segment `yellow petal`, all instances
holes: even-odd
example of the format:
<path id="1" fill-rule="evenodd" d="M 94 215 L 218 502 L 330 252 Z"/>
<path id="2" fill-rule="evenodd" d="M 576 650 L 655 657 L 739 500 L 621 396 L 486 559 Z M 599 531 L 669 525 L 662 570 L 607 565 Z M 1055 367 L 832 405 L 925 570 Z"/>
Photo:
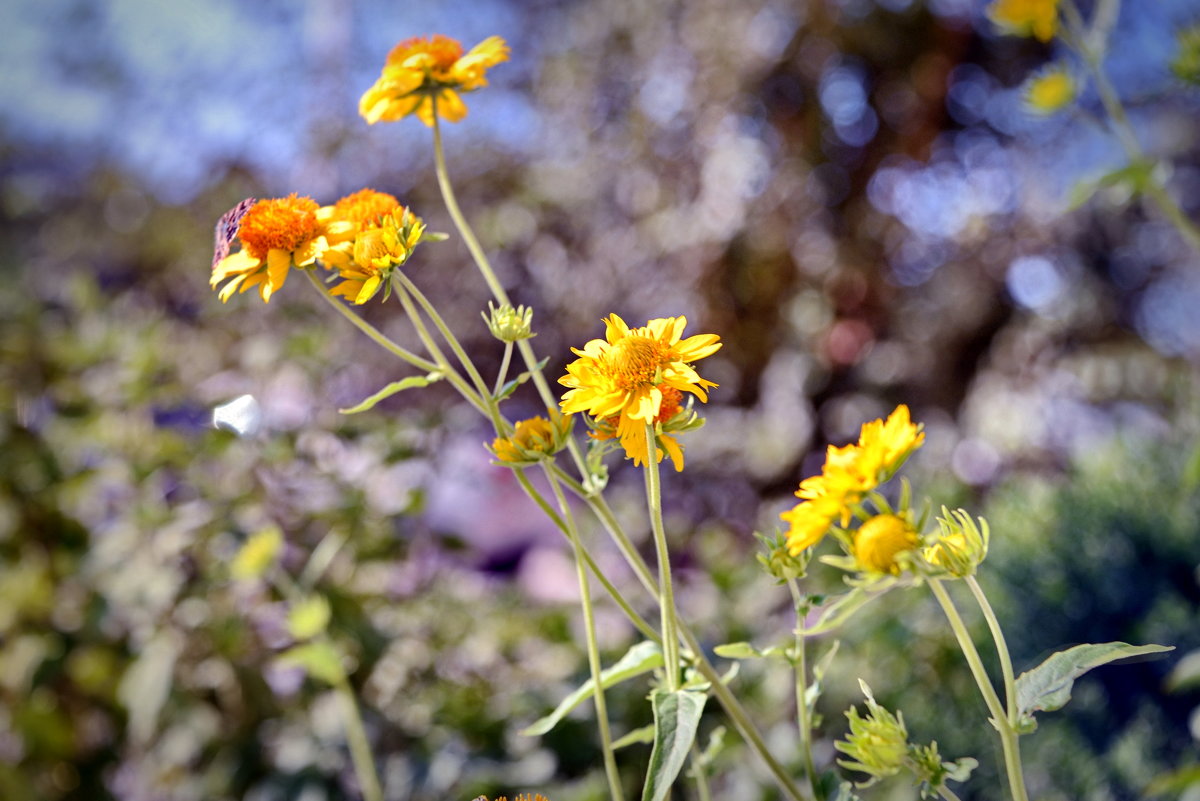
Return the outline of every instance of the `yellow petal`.
<path id="1" fill-rule="evenodd" d="M 372 298 L 378 289 L 382 281 L 381 276 L 376 274 L 365 281 L 357 296 L 355 297 L 354 302 L 359 305 L 363 304 Z"/>

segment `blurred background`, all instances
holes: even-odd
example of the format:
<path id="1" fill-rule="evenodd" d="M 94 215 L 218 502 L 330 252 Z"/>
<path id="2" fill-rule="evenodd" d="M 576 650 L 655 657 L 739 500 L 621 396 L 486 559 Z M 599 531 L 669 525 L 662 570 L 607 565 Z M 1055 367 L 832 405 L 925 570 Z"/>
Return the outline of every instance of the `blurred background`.
<path id="1" fill-rule="evenodd" d="M 536 346 L 552 378 L 612 311 L 631 322 L 686 313 L 690 332 L 718 332 L 726 346 L 701 371 L 716 382 L 704 430 L 687 436 L 688 470 L 664 479 L 682 610 L 708 645 L 746 638 L 764 647 L 789 638 L 790 598 L 756 567 L 754 531 L 772 531 L 800 479 L 819 471 L 825 445 L 853 440 L 860 424 L 907 402 L 928 438 L 906 470 L 918 496 L 988 516 L 994 537 L 981 577 L 1007 629 L 1018 671 L 1070 644 L 1119 640 L 1177 645 L 1167 659 L 1104 668 L 1077 683 L 1073 702 L 1023 742 L 1031 792 L 1037 799 L 1199 798 L 1200 681 L 1183 657 L 1200 647 L 1199 257 L 1158 212 L 1109 175 L 1128 163 L 1089 84 L 1071 110 L 1039 117 L 1023 109 L 1021 84 L 1065 51 L 1056 43 L 999 36 L 976 0 L 473 0 L 462 2 L 21 1 L 0 5 L 0 237 L 0 796 L 4 801 L 358 798 L 335 703 L 326 687 L 277 660 L 290 642 L 282 599 L 262 582 L 231 579 L 229 563 L 247 537 L 274 525 L 284 533 L 283 567 L 299 573 L 320 541 L 345 540 L 318 584 L 333 606 L 331 633 L 347 653 L 389 799 L 449 799 L 537 790 L 558 801 L 605 796 L 590 706 L 541 739 L 518 734 L 586 676 L 571 555 L 504 469 L 489 465 L 487 427 L 441 386 L 400 394 L 360 416 L 336 412 L 409 373 L 329 310 L 297 276 L 266 306 L 251 292 L 221 304 L 207 285 L 215 220 L 242 198 L 305 194 L 327 204 L 366 185 L 398 196 L 439 231 L 453 231 L 435 188 L 430 132 L 416 121 L 367 127 L 356 106 L 397 40 L 438 31 L 470 45 L 498 33 L 513 49 L 445 139 L 459 197 L 514 300 L 535 307 Z M 983 763 L 962 798 L 1002 799 L 999 747 L 937 607 L 915 589 L 851 621 L 821 701 L 817 765 L 830 766 L 861 676 L 886 706 L 903 709 L 913 739 Z M 1200 21 L 1196 0 L 1123 2 L 1105 65 L 1163 182 L 1193 221 L 1200 215 L 1200 92 L 1171 73 L 1178 31 Z M 488 296 L 459 239 L 421 247 L 408 268 L 491 375 L 502 353 L 478 316 Z M 800 777 L 788 674 L 750 663 L 735 681 L 776 753 Z M 733 742 L 715 766 L 714 793 L 737 800 L 778 797 L 764 769 Z M 609 497 L 645 547 L 639 473 L 614 460 Z M 645 682 L 630 682 L 609 697 L 617 735 L 650 722 Z M 246 393 L 258 400 L 262 425 L 244 436 L 212 427 L 212 408 Z M 637 639 L 617 611 L 601 600 L 601 640 L 609 663 Z M 364 316 L 403 343 L 416 344 L 395 301 L 363 307 Z M 640 596 L 597 528 L 584 532 L 632 598 Z M 629 791 L 639 787 L 649 748 L 634 745 L 621 754 Z M 514 420 L 541 412 L 532 390 L 523 387 L 506 410 Z M 912 798 L 916 790 L 900 778 L 867 792 L 871 798 Z M 835 591 L 839 577 L 816 568 L 807 587 Z M 702 740 L 724 720 L 714 704 L 700 727 Z"/>

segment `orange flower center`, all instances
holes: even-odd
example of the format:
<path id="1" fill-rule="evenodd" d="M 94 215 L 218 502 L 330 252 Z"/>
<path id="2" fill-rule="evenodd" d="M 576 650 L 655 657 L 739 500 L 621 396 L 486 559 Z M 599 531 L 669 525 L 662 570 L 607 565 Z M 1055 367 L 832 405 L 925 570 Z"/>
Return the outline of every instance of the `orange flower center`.
<path id="1" fill-rule="evenodd" d="M 317 216 L 318 205 L 313 199 L 293 194 L 286 198 L 260 201 L 250 208 L 240 222 L 238 236 L 246 250 L 254 257 L 261 260 L 265 259 L 270 250 L 275 249 L 291 252 L 318 235 L 321 229 Z"/>
<path id="2" fill-rule="evenodd" d="M 400 63 L 417 54 L 427 54 L 433 63 L 432 72 L 443 73 L 451 68 L 463 54 L 462 44 L 455 39 L 439 34 L 429 37 L 413 37 L 398 43 L 389 54 L 387 63 L 391 64 Z"/>
<path id="3" fill-rule="evenodd" d="M 609 361 L 611 371 L 615 380 L 623 390 L 654 382 L 659 369 L 665 360 L 667 350 L 659 341 L 640 335 L 629 335 L 613 344 Z"/>
<path id="4" fill-rule="evenodd" d="M 860 565 L 879 573 L 899 574 L 896 556 L 900 553 L 915 548 L 920 542 L 918 535 L 904 520 L 895 515 L 883 514 L 871 518 L 860 527 L 854 536 L 854 551 Z"/>
<path id="5" fill-rule="evenodd" d="M 655 423 L 662 423 L 668 421 L 679 413 L 682 408 L 683 393 L 679 390 L 669 386 L 664 385 L 659 387 L 662 397 L 659 414 L 655 417 Z"/>
<path id="6" fill-rule="evenodd" d="M 400 207 L 399 201 L 392 195 L 375 191 L 371 189 L 364 189 L 343 198 L 334 205 L 334 214 L 336 219 L 352 222 L 361 226 L 368 225 L 377 225 L 381 217 Z"/>

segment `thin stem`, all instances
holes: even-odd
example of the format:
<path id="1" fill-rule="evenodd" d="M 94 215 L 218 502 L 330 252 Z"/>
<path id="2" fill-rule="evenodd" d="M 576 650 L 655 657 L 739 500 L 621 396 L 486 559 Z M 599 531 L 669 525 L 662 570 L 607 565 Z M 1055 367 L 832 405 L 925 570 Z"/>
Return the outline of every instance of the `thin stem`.
<path id="1" fill-rule="evenodd" d="M 421 357 L 402 347 L 350 310 L 347 306 L 332 295 L 316 275 L 314 270 L 304 270 L 305 274 L 321 296 L 339 313 L 370 338 L 386 350 L 407 363 L 427 372 L 439 371 L 438 365 Z"/>
<path id="2" fill-rule="evenodd" d="M 1062 7 L 1068 23 L 1068 35 L 1064 37 L 1080 54 L 1092 73 L 1099 96 L 1111 122 L 1111 126 L 1132 164 L 1142 164 L 1148 160 L 1137 138 L 1132 125 L 1115 89 L 1104 70 L 1102 61 L 1106 43 L 1102 41 L 1092 41 L 1081 14 L 1071 0 L 1065 0 Z M 1200 227 L 1190 220 L 1153 173 L 1148 172 L 1144 180 L 1143 191 L 1177 230 L 1192 249 L 1200 254 Z M 1119 0 L 1109 4 L 1105 11 L 1105 17 L 1115 19 L 1119 12 Z"/>
<path id="3" fill-rule="evenodd" d="M 946 801 L 961 801 L 961 799 L 952 791 L 943 784 L 941 784 L 934 788 L 939 795 Z"/>
<path id="4" fill-rule="evenodd" d="M 440 371 L 465 397 L 474 398 L 480 411 L 487 416 L 500 436 L 504 435 L 505 425 L 493 401 L 487 394 L 487 388 L 484 384 L 479 391 L 473 390 L 451 364 L 427 328 L 404 284 L 396 281 L 393 285 L 395 292 L 424 346 L 437 363 Z"/>
<path id="5" fill-rule="evenodd" d="M 589 568 L 612 598 L 641 633 L 652 641 L 661 643 L 661 638 L 658 632 L 636 612 L 620 592 L 608 579 L 585 546 L 580 544 L 582 555 Z M 525 492 L 542 510 L 561 532 L 567 533 L 566 523 L 554 510 L 540 493 L 534 488 L 521 468 L 515 468 L 513 472 Z"/>
<path id="6" fill-rule="evenodd" d="M 594 688 L 593 695 L 602 747 L 605 770 L 612 801 L 623 801 L 619 772 L 616 765 L 602 679 L 602 668 L 595 631 L 595 622 L 587 571 L 583 557 L 583 548 L 566 498 L 552 474 L 548 474 L 549 482 L 565 523 L 565 528 L 574 552 L 584 624 L 588 659 Z"/>
<path id="7" fill-rule="evenodd" d="M 401 283 L 411 297 L 416 300 L 437 329 L 463 367 L 482 398 L 490 398 L 488 387 L 472 361 L 435 307 L 413 282 L 403 272 L 395 271 L 392 276 Z M 493 398 L 489 403 L 489 407 L 493 407 L 495 403 Z"/>
<path id="8" fill-rule="evenodd" d="M 667 688 L 669 692 L 676 692 L 680 685 L 679 668 L 679 644 L 676 626 L 676 615 L 672 585 L 669 556 L 662 515 L 661 487 L 654 428 L 653 424 L 647 424 L 645 433 L 647 446 L 645 469 L 645 479 L 648 509 L 654 538 L 658 568 L 658 583 L 661 590 L 660 605 L 664 660 Z"/>
<path id="9" fill-rule="evenodd" d="M 492 393 L 493 397 L 498 397 L 506 379 L 510 363 L 513 350 L 513 342 L 506 342 L 500 367 L 498 371 L 494 389 Z"/>
<path id="10" fill-rule="evenodd" d="M 347 739 L 353 765 L 360 784 L 364 801 L 382 801 L 383 796 L 362 717 L 353 690 L 344 675 L 335 685 L 336 694 L 342 710 Z"/>
<path id="11" fill-rule="evenodd" d="M 1014 727 L 1017 723 L 1017 702 L 1014 672 L 1007 644 L 998 620 L 980 585 L 974 576 L 967 576 L 966 581 L 967 585 L 975 598 L 984 616 L 994 641 L 1000 663 L 1005 691 L 1006 709 L 1008 721 Z"/>
<path id="12" fill-rule="evenodd" d="M 804 624 L 803 615 L 807 607 L 795 579 L 788 579 L 787 583 L 792 597 L 797 619 L 797 626 L 795 634 L 795 674 L 797 714 L 801 747 L 812 794 L 819 801 L 822 797 L 817 778 L 812 749 L 812 728 L 808 703 L 806 640 L 802 632 Z"/>
<path id="13" fill-rule="evenodd" d="M 696 788 L 698 801 L 711 801 L 712 798 L 708 783 L 707 775 L 703 763 L 700 751 L 697 745 L 693 743 L 690 756 L 691 764 L 691 768 L 690 772 L 696 784 Z"/>
<path id="14" fill-rule="evenodd" d="M 991 714 L 993 722 L 1000 734 L 1010 791 L 1014 801 L 1029 801 L 1023 776 L 1016 732 L 1009 720 L 983 665 L 982 661 L 958 612 L 940 580 L 932 578 L 927 582 L 949 620 L 952 629 Z"/>

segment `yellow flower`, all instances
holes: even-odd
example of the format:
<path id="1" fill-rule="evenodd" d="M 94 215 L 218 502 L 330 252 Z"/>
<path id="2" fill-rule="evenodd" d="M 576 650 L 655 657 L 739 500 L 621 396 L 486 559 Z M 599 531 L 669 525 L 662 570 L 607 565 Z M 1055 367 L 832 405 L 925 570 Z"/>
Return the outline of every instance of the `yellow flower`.
<path id="1" fill-rule="evenodd" d="M 1030 112 L 1041 115 L 1051 115 L 1065 108 L 1075 100 L 1077 90 L 1076 83 L 1068 70 L 1062 65 L 1053 65 L 1038 73 L 1027 82 L 1022 91 L 1025 106 Z"/>
<path id="2" fill-rule="evenodd" d="M 510 466 L 521 466 L 535 463 L 548 456 L 552 455 L 565 447 L 571 424 L 570 415 L 561 415 L 555 410 L 549 409 L 550 419 L 540 416 L 518 422 L 514 427 L 512 436 L 494 439 L 491 449 L 500 463 Z"/>
<path id="3" fill-rule="evenodd" d="M 849 522 L 852 507 L 867 493 L 889 479 L 913 451 L 924 442 L 922 425 L 912 423 L 907 405 L 899 405 L 886 420 L 878 419 L 861 426 L 859 442 L 839 448 L 829 445 L 821 475 L 805 479 L 795 494 L 803 501 L 780 516 L 789 523 L 788 546 L 793 556 L 819 543 L 836 520 L 844 526 Z"/>
<path id="4" fill-rule="evenodd" d="M 284 542 L 281 530 L 275 526 L 269 526 L 252 535 L 247 539 L 234 558 L 230 566 L 231 575 L 236 579 L 251 579 L 260 577 L 273 565 L 283 549 Z"/>
<path id="5" fill-rule="evenodd" d="M 682 452 L 674 439 L 663 434 L 664 411 L 674 417 L 680 411 L 679 400 L 684 392 L 693 393 L 702 403 L 707 400 L 706 390 L 718 385 L 700 377 L 690 364 L 716 352 L 722 346 L 717 335 L 703 334 L 681 339 L 686 323 L 686 317 L 658 318 L 648 321 L 647 326 L 631 329 L 615 313 L 606 318 L 606 339 L 592 339 L 581 349 L 571 349 L 579 358 L 567 366 L 567 374 L 559 379 L 559 383 L 570 388 L 564 395 L 560 405 L 565 413 L 585 412 L 610 427 L 629 457 L 639 465 L 648 452 L 645 427 L 654 424 L 656 431 L 656 462 L 669 452 L 677 470 L 682 468 Z"/>
<path id="6" fill-rule="evenodd" d="M 891 514 L 873 516 L 855 531 L 853 538 L 853 555 L 860 569 L 866 572 L 882 574 L 887 573 L 898 575 L 901 569 L 895 558 L 901 553 L 912 550 L 920 544 L 920 537 L 910 524 L 904 518 Z"/>
<path id="7" fill-rule="evenodd" d="M 1019 36 L 1034 36 L 1042 42 L 1050 42 L 1058 28 L 1058 0 L 994 0 L 987 10 L 987 15 L 993 22 L 1007 33 Z"/>
<path id="8" fill-rule="evenodd" d="M 263 301 L 269 301 L 272 294 L 283 286 L 291 267 L 305 268 L 312 266 L 328 247 L 324 226 L 318 214 L 319 208 L 313 199 L 293 194 L 286 198 L 257 201 L 248 209 L 237 224 L 236 238 L 242 245 L 240 250 L 221 259 L 213 268 L 209 284 L 214 288 L 223 281 L 230 279 L 220 291 L 219 296 L 223 303 L 236 291 L 243 292 L 257 285 Z"/>
<path id="9" fill-rule="evenodd" d="M 371 299 L 385 284 L 393 270 L 406 262 L 425 233 L 425 223 L 403 206 L 398 205 L 372 222 L 368 222 L 355 234 L 350 251 L 352 255 L 348 256 L 344 247 L 331 248 L 326 255 L 326 264 L 337 269 L 343 281 L 331 290 L 331 294 L 344 297 L 360 305 Z"/>
<path id="10" fill-rule="evenodd" d="M 487 85 L 486 74 L 487 69 L 509 58 L 509 49 L 503 39 L 497 36 L 489 37 L 465 54 L 459 42 L 446 36 L 436 35 L 430 37 L 414 37 L 399 43 L 389 54 L 379 80 L 360 98 L 359 111 L 368 123 L 397 121 L 414 113 L 428 126 L 433 126 L 435 102 L 438 116 L 452 122 L 460 121 L 467 113 L 467 108 L 460 95 Z"/>
<path id="11" fill-rule="evenodd" d="M 684 464 L 683 449 L 671 432 L 677 428 L 671 424 L 676 422 L 680 431 L 691 422 L 684 413 L 681 392 L 673 387 L 661 384 L 662 401 L 659 412 L 654 419 L 656 430 L 656 462 L 661 462 L 665 453 L 669 456 L 676 471 L 682 471 Z M 596 421 L 590 436 L 597 440 L 618 439 L 628 457 L 632 458 L 635 466 L 643 465 L 648 451 L 645 425 L 639 421 L 632 421 L 620 415 Z"/>

